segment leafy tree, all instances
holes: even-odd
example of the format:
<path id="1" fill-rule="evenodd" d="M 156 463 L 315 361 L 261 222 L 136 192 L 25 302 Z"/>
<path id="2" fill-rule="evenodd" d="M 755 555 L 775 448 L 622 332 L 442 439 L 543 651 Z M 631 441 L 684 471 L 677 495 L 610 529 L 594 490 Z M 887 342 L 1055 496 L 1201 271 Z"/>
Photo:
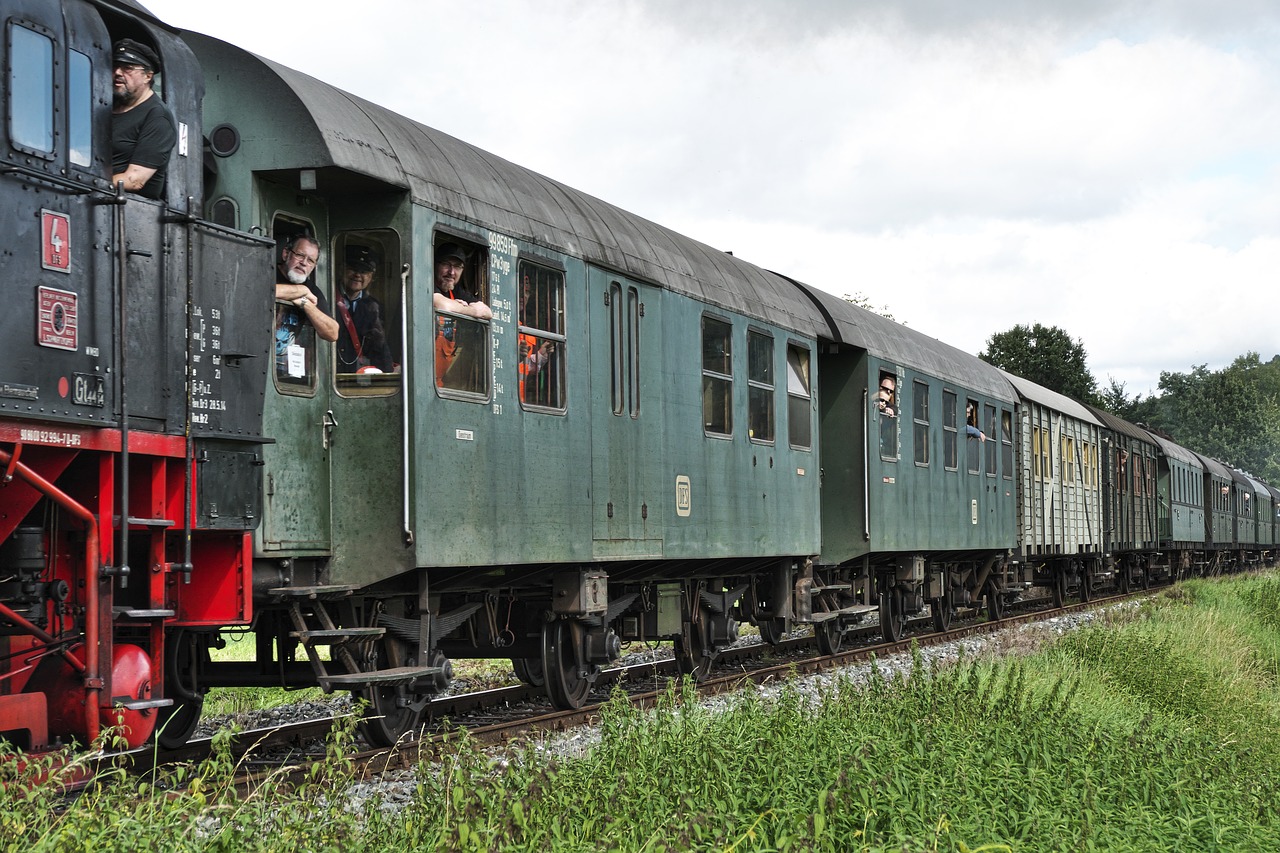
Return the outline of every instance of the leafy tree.
<path id="1" fill-rule="evenodd" d="M 1173 435 L 1176 441 L 1201 454 L 1219 459 L 1272 483 L 1280 483 L 1280 394 L 1275 389 L 1280 386 L 1280 366 L 1275 360 L 1264 366 L 1254 351 L 1237 358 L 1231 365 L 1220 371 L 1209 371 L 1204 364 L 1193 366 L 1190 373 L 1161 372 L 1159 383 L 1161 393 L 1157 420 L 1159 426 Z"/>
<path id="2" fill-rule="evenodd" d="M 871 303 L 869 298 L 861 292 L 853 294 L 845 294 L 842 298 L 847 302 L 896 322 L 896 318 L 889 312 L 887 304 L 880 306 L 876 306 Z"/>
<path id="3" fill-rule="evenodd" d="M 1154 396 L 1144 397 L 1141 393 L 1130 399 L 1126 392 L 1126 384 L 1118 381 L 1112 377 L 1108 377 L 1108 386 L 1100 392 L 1101 407 L 1120 418 L 1135 424 L 1144 423 L 1154 423 L 1158 409 L 1159 399 Z"/>
<path id="4" fill-rule="evenodd" d="M 1097 405 L 1102 402 L 1097 391 L 1096 380 L 1087 368 L 1085 350 L 1081 340 L 1073 340 L 1068 333 L 1056 326 L 1047 327 L 1037 322 L 1033 327 L 1020 324 L 1005 332 L 993 334 L 987 341 L 987 349 L 978 354 L 982 360 L 1076 400 Z"/>

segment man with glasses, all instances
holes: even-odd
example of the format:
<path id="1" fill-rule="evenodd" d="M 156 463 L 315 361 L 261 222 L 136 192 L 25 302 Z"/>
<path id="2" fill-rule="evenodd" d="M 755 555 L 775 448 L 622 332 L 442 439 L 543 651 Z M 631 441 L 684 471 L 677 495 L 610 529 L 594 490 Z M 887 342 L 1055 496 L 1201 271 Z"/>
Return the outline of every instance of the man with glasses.
<path id="1" fill-rule="evenodd" d="M 276 301 L 290 303 L 298 309 L 296 315 L 297 325 L 309 321 L 321 339 L 332 342 L 337 341 L 339 328 L 336 320 L 331 316 L 324 296 L 310 279 L 320 257 L 320 245 L 312 238 L 301 233 L 286 243 L 282 250 L 278 265 L 275 291 Z"/>
<path id="2" fill-rule="evenodd" d="M 158 55 L 147 46 L 131 39 L 123 39 L 115 44 L 112 55 L 113 76 L 112 135 L 112 187 L 123 182 L 125 190 L 155 199 L 161 198 L 164 192 L 169 157 L 177 137 L 176 126 L 172 114 L 152 89 L 152 81 L 160 66 Z"/>
<path id="3" fill-rule="evenodd" d="M 333 343 L 338 337 L 338 322 L 328 314 L 327 300 L 311 280 L 320 255 L 320 247 L 316 239 L 300 233 L 284 244 L 277 266 L 275 336 L 276 372 L 279 381 L 310 386 L 314 380 L 315 345 L 309 335 L 304 334 L 306 325 L 313 327 L 317 336 Z"/>

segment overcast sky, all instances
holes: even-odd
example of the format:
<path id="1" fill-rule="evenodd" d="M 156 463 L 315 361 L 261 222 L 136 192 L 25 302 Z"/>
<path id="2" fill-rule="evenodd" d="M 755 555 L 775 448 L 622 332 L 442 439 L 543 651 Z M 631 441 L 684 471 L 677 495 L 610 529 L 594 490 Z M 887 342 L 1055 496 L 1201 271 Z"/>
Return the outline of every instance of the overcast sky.
<path id="1" fill-rule="evenodd" d="M 714 246 L 839 295 L 859 294 L 913 328 L 976 354 L 991 335 L 1019 323 L 1056 325 L 1083 342 L 1096 378 L 1124 382 L 1130 394 L 1154 392 L 1160 372 L 1222 367 L 1250 349 L 1267 361 L 1280 350 L 1280 290 L 1280 4 L 1270 0 L 927 0 L 897 3 L 838 0 L 371 0 L 337 2 L 141 0 L 166 22 L 236 43 Z"/>

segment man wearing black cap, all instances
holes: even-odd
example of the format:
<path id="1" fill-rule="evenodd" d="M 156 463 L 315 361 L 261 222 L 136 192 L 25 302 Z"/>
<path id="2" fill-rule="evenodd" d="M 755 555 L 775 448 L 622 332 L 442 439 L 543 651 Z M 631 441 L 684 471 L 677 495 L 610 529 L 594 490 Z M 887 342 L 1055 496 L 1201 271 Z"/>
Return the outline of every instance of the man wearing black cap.
<path id="1" fill-rule="evenodd" d="M 172 115 L 152 88 L 152 79 L 161 66 L 157 54 L 147 46 L 131 39 L 121 39 L 113 48 L 112 185 L 123 183 L 126 191 L 137 193 L 149 198 L 160 198 L 164 191 L 169 155 L 176 141 L 176 127 Z"/>
<path id="2" fill-rule="evenodd" d="M 376 259 L 370 247 L 352 245 L 346 250 L 342 292 L 338 297 L 339 332 L 338 347 L 338 373 L 392 372 L 393 368 L 392 354 L 386 339 L 383 305 L 367 291 L 376 270 Z"/>
<path id="3" fill-rule="evenodd" d="M 490 308 L 469 290 L 462 279 L 467 255 L 459 244 L 449 241 L 437 246 L 435 252 L 435 286 L 433 296 L 434 310 L 489 320 L 493 316 Z M 436 385 L 445 386 L 445 376 L 459 354 L 459 343 L 457 331 L 458 321 L 448 316 L 436 317 L 437 329 L 435 349 L 435 359 Z"/>

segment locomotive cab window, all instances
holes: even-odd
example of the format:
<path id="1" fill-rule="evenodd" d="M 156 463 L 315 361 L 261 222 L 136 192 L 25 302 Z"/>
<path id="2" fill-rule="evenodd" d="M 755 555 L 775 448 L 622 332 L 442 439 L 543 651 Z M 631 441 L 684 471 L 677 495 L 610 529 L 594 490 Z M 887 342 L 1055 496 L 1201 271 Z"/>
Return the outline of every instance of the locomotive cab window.
<path id="1" fill-rule="evenodd" d="M 435 385 L 442 395 L 484 400 L 489 396 L 490 320 L 487 247 L 447 235 L 438 235 L 433 249 L 435 334 Z"/>
<path id="2" fill-rule="evenodd" d="M 774 391 L 774 367 L 773 363 L 774 343 L 772 336 L 756 331 L 748 331 L 748 436 L 752 441 L 772 443 L 775 436 Z"/>
<path id="3" fill-rule="evenodd" d="M 733 425 L 732 412 L 732 327 L 729 323 L 713 318 L 704 316 L 702 320 L 702 364 L 703 382 L 702 386 L 704 431 L 709 435 L 728 436 L 732 434 Z"/>
<path id="4" fill-rule="evenodd" d="M 9 71 L 8 76 L 8 96 L 9 137 L 13 147 L 24 152 L 48 158 L 54 150 L 54 43 L 49 36 L 11 22 L 8 34 Z"/>
<path id="5" fill-rule="evenodd" d="M 402 353 L 402 287 L 399 238 L 394 232 L 388 230 L 344 231 L 335 240 L 331 267 L 334 280 L 332 307 L 338 326 L 338 339 L 334 347 L 336 363 L 334 379 L 337 390 L 342 396 L 382 396 L 394 394 L 400 385 Z"/>
<path id="6" fill-rule="evenodd" d="M 518 389 L 521 402 L 525 408 L 563 412 L 566 408 L 566 346 L 563 272 L 522 260 L 519 265 L 521 287 L 519 307 L 518 362 Z"/>

